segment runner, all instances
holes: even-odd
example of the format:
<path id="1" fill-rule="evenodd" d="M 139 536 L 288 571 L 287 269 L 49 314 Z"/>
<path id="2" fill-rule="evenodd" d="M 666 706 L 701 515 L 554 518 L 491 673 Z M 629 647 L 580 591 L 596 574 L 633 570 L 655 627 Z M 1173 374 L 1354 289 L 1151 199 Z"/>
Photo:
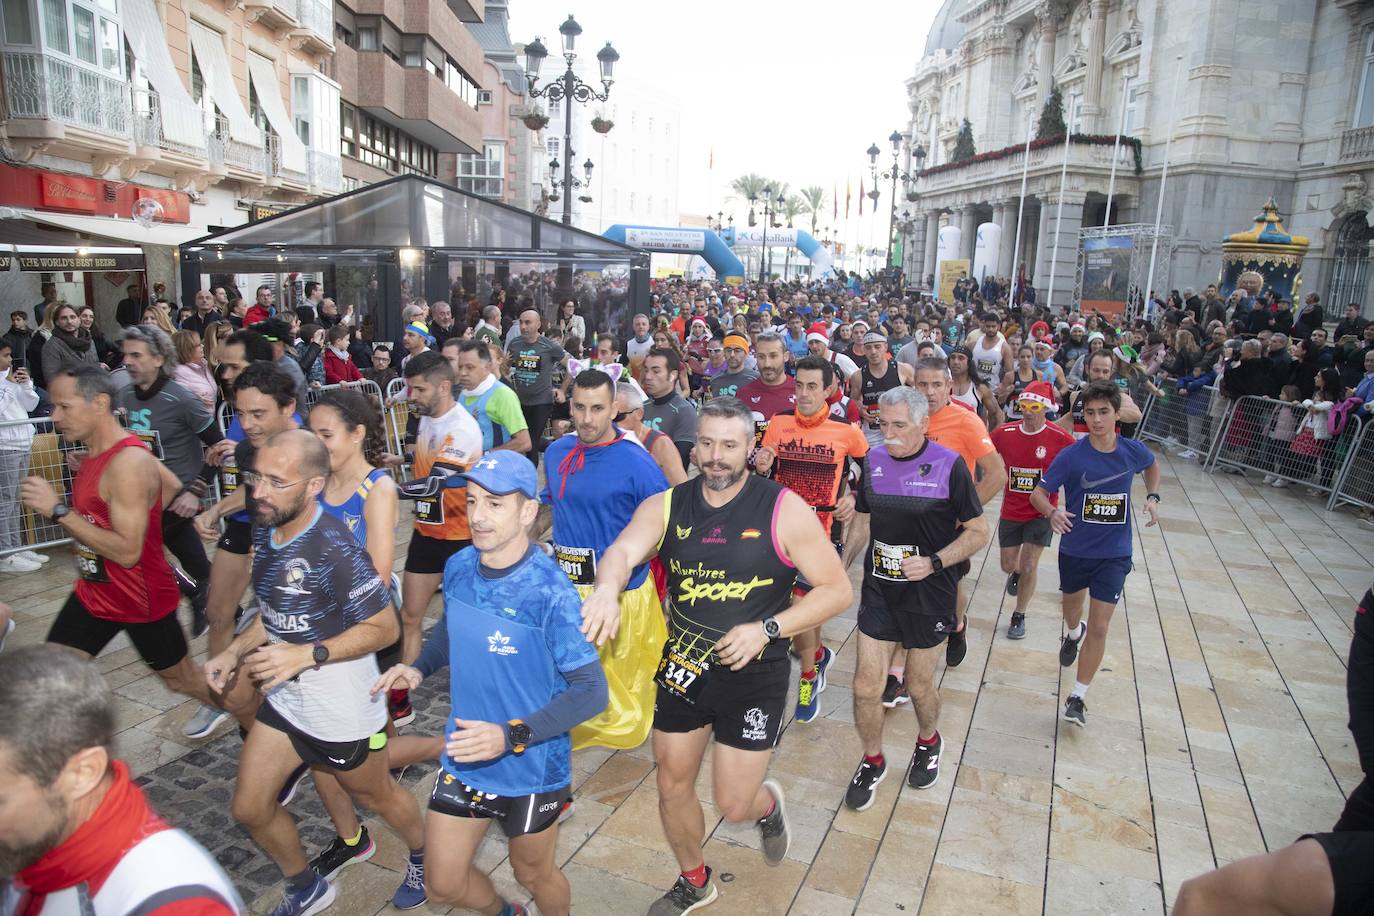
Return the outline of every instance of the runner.
<path id="1" fill-rule="evenodd" d="M 626 341 L 625 354 L 627 358 L 631 375 L 638 381 L 642 381 L 643 362 L 653 347 L 653 342 L 651 334 L 651 325 L 649 317 L 642 313 L 637 313 L 632 320 L 633 336 Z"/>
<path id="2" fill-rule="evenodd" d="M 232 812 L 280 868 L 285 879 L 284 895 L 272 916 L 290 916 L 318 912 L 334 902 L 335 888 L 308 865 L 295 823 L 277 799 L 277 788 L 301 763 L 332 772 L 352 798 L 379 814 L 400 836 L 410 850 L 404 878 L 391 900 L 398 909 L 411 909 L 424 904 L 424 832 L 419 807 L 413 796 L 391 779 L 388 769 L 385 704 L 368 693 L 379 676 L 374 653 L 394 642 L 400 630 L 386 584 L 346 525 L 320 507 L 318 497 L 329 479 L 329 454 L 318 438 L 303 430 L 290 430 L 271 437 L 256 454 L 254 471 L 244 471 L 244 483 L 252 489 L 255 551 L 252 580 L 261 611 L 225 651 L 206 663 L 205 678 L 213 689 L 233 694 L 258 689 L 265 698 L 243 744 Z"/>
<path id="3" fill-rule="evenodd" d="M 991 435 L 991 439 L 1008 470 L 998 529 L 1001 569 L 1008 574 L 1005 589 L 1017 601 L 1006 633 L 1009 639 L 1023 639 L 1025 635 L 1025 614 L 1035 590 L 1039 556 L 1052 542 L 1053 532 L 1048 521 L 1030 503 L 1030 495 L 1059 452 L 1075 442 L 1073 437 L 1056 425 L 1047 422 L 1047 414 L 1058 402 L 1053 386 L 1046 381 L 1033 381 L 1021 392 L 1018 404 L 1021 420 L 998 427 Z M 1058 504 L 1056 494 L 1050 498 L 1052 506 Z"/>
<path id="4" fill-rule="evenodd" d="M 607 687 L 596 652 L 581 635 L 576 591 L 558 566 L 530 543 L 527 532 L 538 511 L 536 471 L 518 452 L 496 451 L 484 457 L 463 475 L 474 548 L 458 553 L 444 570 L 444 612 L 413 666 L 394 666 L 378 680 L 372 692 L 419 686 L 423 677 L 448 666 L 452 722 L 458 726 L 448 737 L 429 804 L 425 834 L 431 858 L 426 887 L 432 902 L 503 916 L 525 916 L 526 908 L 502 899 L 485 872 L 473 866 L 476 851 L 492 820 L 498 821 L 509 842 L 509 853 L 516 880 L 531 893 L 541 914 L 567 914 L 571 889 L 555 862 L 559 813 L 571 796 L 571 728 L 602 711 L 607 702 Z"/>
<path id="5" fill-rule="evenodd" d="M 628 378 L 616 385 L 616 423 L 624 430 L 633 434 L 654 459 L 670 486 L 687 481 L 687 476 L 680 453 L 670 439 L 661 432 L 649 428 L 643 423 L 644 397 L 633 379 Z"/>
<path id="6" fill-rule="evenodd" d="M 764 857 L 771 866 L 781 863 L 791 843 L 783 793 L 779 783 L 764 778 L 783 723 L 790 670 L 785 640 L 839 614 L 850 604 L 853 589 L 811 508 L 784 487 L 748 472 L 747 461 L 752 442 L 751 410 L 734 398 L 717 398 L 702 407 L 696 450 L 701 476 L 642 503 L 625 531 L 601 557 L 595 591 L 583 604 L 583 630 L 598 646 L 615 637 L 619 626 L 619 598 L 633 569 L 657 552 L 668 567 L 670 634 L 659 669 L 653 740 L 661 818 L 665 833 L 682 872 L 674 886 L 650 909 L 650 916 L 681 914 L 710 903 L 718 894 L 703 859 L 704 823 L 694 784 L 710 738 L 716 738 L 712 761 L 713 804 L 730 823 L 757 823 Z M 814 585 L 806 596 L 788 607 L 789 594 L 798 572 Z"/>
<path id="7" fill-rule="evenodd" d="M 697 416 L 694 404 L 679 392 L 679 376 L 683 368 L 680 358 L 675 350 L 654 348 L 643 360 L 642 385 L 650 400 L 644 406 L 644 423 L 647 427 L 663 433 L 675 444 L 685 467 L 690 463 L 690 456 L 697 434 Z"/>
<path id="8" fill-rule="evenodd" d="M 886 338 L 875 330 L 864 335 L 863 344 L 865 362 L 857 373 L 851 375 L 849 381 L 850 397 L 860 403 L 864 418 L 864 434 L 871 448 L 881 444 L 883 437 L 878 424 L 878 398 L 885 391 L 904 385 L 914 384 L 914 374 L 909 366 L 893 362 L 890 358 Z"/>
<path id="9" fill-rule="evenodd" d="M 530 431 L 518 397 L 512 389 L 497 377 L 491 351 L 486 342 L 452 337 L 443 344 L 441 351 L 452 368 L 461 393 L 457 400 L 477 421 L 483 437 L 483 451 L 500 449 L 528 453 L 531 447 Z"/>
<path id="10" fill-rule="evenodd" d="M 831 350 L 829 337 L 820 332 L 812 331 L 807 334 L 807 342 L 809 354 L 824 358 L 833 365 L 840 380 L 841 387 L 847 387 L 848 379 L 858 370 L 858 366 L 845 354 Z"/>
<path id="11" fill-rule="evenodd" d="M 1082 439 L 1088 436 L 1089 428 L 1083 412 L 1083 391 L 1071 392 L 1068 408 L 1058 421 L 1058 425 L 1072 433 L 1075 439 Z M 1104 349 L 1089 354 L 1085 362 L 1085 372 L 1089 383 L 1102 382 L 1113 384 L 1115 362 L 1112 352 Z M 1121 402 L 1116 432 L 1120 432 L 1121 424 L 1134 424 L 1140 421 L 1142 413 L 1126 391 L 1118 387 L 1121 397 Z"/>
<path id="12" fill-rule="evenodd" d="M 519 336 L 510 342 L 507 349 L 511 385 L 518 397 L 531 441 L 530 457 L 537 464 L 546 444 L 545 433 L 556 399 L 561 399 L 561 392 L 556 392 L 553 386 L 553 376 L 556 367 L 569 357 L 562 346 L 541 335 L 542 316 L 535 308 L 525 308 L 519 315 Z"/>
<path id="13" fill-rule="evenodd" d="M 45 640 L 69 647 L 90 657 L 98 655 L 121 631 L 127 634 L 140 656 L 169 689 L 208 704 L 213 702 L 199 667 L 190 658 L 187 642 L 174 614 L 181 597 L 165 555 L 161 532 L 162 500 L 181 485 L 135 436 L 123 428 L 112 411 L 118 389 L 102 366 L 82 364 L 58 372 L 48 381 L 54 427 L 65 439 L 82 443 L 87 448 L 72 485 L 70 506 L 59 497 L 50 482 L 39 476 L 24 477 L 19 486 L 23 504 L 61 529 L 74 541 L 78 575 L 73 592 L 57 614 Z"/>
<path id="14" fill-rule="evenodd" d="M 1067 632 L 1061 644 L 1060 663 L 1065 668 L 1077 662 L 1075 684 L 1062 712 L 1063 720 L 1085 727 L 1085 695 L 1103 659 L 1110 621 L 1132 565 L 1131 482 L 1135 473 L 1143 473 L 1147 493 L 1144 508 L 1147 528 L 1158 523 L 1160 468 L 1146 445 L 1118 435 L 1115 430 L 1120 419 L 1121 391 L 1109 382 L 1092 382 L 1079 396 L 1089 436 L 1060 452 L 1030 497 L 1031 504 L 1062 536 L 1059 551 L 1060 589 L 1063 594 L 1063 614 Z M 1049 498 L 1062 487 L 1066 493 L 1063 507 L 1055 507 Z M 1086 629 L 1083 622 L 1085 598 L 1088 604 Z"/>
<path id="15" fill-rule="evenodd" d="M 574 433 L 554 441 L 548 448 L 548 478 L 539 500 L 552 508 L 552 556 L 584 599 L 592 592 L 601 555 L 629 523 L 637 507 L 650 496 L 668 489 L 668 482 L 648 452 L 616 427 L 614 397 L 622 367 L 592 368 L 576 360 L 569 360 L 568 371 L 574 376 L 570 402 Z M 609 703 L 601 714 L 578 725 L 572 735 L 574 749 L 593 745 L 623 750 L 639 746 L 649 736 L 655 693 L 653 676 L 667 634 L 661 605 L 646 562 L 635 567 L 619 600 L 622 626 L 616 637 L 598 649 L 609 692 Z"/>
<path id="16" fill-rule="evenodd" d="M 5 793 L 0 819 L 0 912 L 28 916 L 70 916 L 74 914 L 156 914 L 160 916 L 233 916 L 247 911 L 229 878 L 208 852 L 182 831 L 170 828 L 154 811 L 124 762 L 114 758 L 115 696 L 95 665 L 55 645 L 32 645 L 9 652 L 0 666 L 0 781 Z"/>
<path id="17" fill-rule="evenodd" d="M 724 372 L 710 379 L 708 386 L 710 397 L 737 397 L 740 388 L 760 377 L 758 373 L 746 367 L 750 349 L 748 339 L 738 334 L 730 334 L 725 337 L 723 343 L 726 367 Z"/>
<path id="18" fill-rule="evenodd" d="M 795 406 L 795 379 L 786 374 L 787 349 L 781 335 L 771 331 L 763 331 L 755 339 L 754 349 L 759 377 L 739 389 L 737 396 L 752 412 L 755 431 L 754 449 L 761 445 L 771 418 L 780 411 L 790 409 Z"/>
<path id="19" fill-rule="evenodd" d="M 971 349 L 973 364 L 981 377 L 995 381 L 1003 379 L 1005 373 L 1012 368 L 1014 362 L 1012 350 L 1006 338 L 1000 330 L 1000 320 L 994 312 L 983 312 L 980 318 L 981 330 L 970 334 L 965 346 Z"/>
<path id="20" fill-rule="evenodd" d="M 827 399 L 838 383 L 833 365 L 822 357 L 812 355 L 797 361 L 795 382 L 796 408 L 775 414 L 755 458 L 755 470 L 795 492 L 814 510 L 828 538 L 832 538 L 832 514 L 851 461 L 860 459 L 869 451 L 866 438 L 856 425 L 833 416 Z M 803 724 L 814 720 L 820 711 L 820 695 L 825 689 L 832 651 L 822 643 L 819 626 L 796 634 L 792 639 L 801 664 L 795 719 Z M 803 597 L 810 586 L 799 576 L 793 595 Z"/>
<path id="21" fill-rule="evenodd" d="M 453 398 L 453 370 L 440 354 L 419 354 L 406 365 L 406 380 L 410 388 L 411 411 L 420 416 L 412 470 L 416 478 L 439 477 L 464 471 L 481 455 L 482 437 L 478 424 Z M 422 621 L 434 594 L 439 589 L 447 560 L 470 543 L 465 501 L 461 493 L 442 491 L 413 502 L 414 531 L 408 546 L 402 590 L 403 660 L 413 660 L 420 650 Z M 393 724 L 400 727 L 413 721 L 414 713 L 407 693 L 401 688 L 388 698 Z"/>
<path id="22" fill-rule="evenodd" d="M 860 551 L 864 554 L 864 576 L 858 618 L 858 660 L 853 682 L 855 722 L 865 753 L 845 794 L 845 805 L 861 812 L 872 805 L 877 785 L 886 777 L 886 762 L 882 751 L 884 671 L 896 649 L 905 655 L 905 683 L 918 721 L 917 740 L 906 779 L 916 789 L 931 788 L 938 779 L 943 744 L 938 729 L 940 701 L 935 679 L 939 649 L 956 623 L 957 582 L 970 571 L 969 557 L 987 544 L 989 533 L 970 473 L 955 451 L 926 439 L 928 404 L 922 393 L 906 386 L 885 392 L 879 399 L 879 415 L 884 444 L 873 449 L 863 461 L 861 480 L 843 507 L 843 517 L 854 519 L 845 555 L 846 567 Z"/>
<path id="23" fill-rule="evenodd" d="M 991 385 L 979 374 L 971 359 L 971 351 L 965 346 L 955 346 L 948 355 L 947 362 L 951 375 L 951 399 L 970 408 L 984 420 L 989 430 L 994 429 L 1002 423 L 1003 414 Z"/>

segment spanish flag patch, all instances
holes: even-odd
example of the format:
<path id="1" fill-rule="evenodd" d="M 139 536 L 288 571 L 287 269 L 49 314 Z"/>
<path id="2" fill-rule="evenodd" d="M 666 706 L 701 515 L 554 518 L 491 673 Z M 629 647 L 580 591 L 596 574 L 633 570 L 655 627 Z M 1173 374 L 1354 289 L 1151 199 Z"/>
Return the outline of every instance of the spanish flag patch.
<path id="1" fill-rule="evenodd" d="M 742 531 L 740 535 L 741 539 L 752 539 L 760 537 L 762 533 L 757 529 L 747 529 Z"/>

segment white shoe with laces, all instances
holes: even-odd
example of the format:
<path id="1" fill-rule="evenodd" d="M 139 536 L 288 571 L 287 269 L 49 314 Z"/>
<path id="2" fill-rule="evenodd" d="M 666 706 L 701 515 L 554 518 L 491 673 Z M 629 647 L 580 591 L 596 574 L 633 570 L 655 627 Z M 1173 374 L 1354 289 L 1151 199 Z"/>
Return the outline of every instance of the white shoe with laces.
<path id="1" fill-rule="evenodd" d="M 20 550 L 16 555 L 41 565 L 47 563 L 51 560 L 50 556 L 30 550 Z"/>
<path id="2" fill-rule="evenodd" d="M 42 568 L 40 564 L 29 560 L 16 554 L 0 558 L 0 572 L 7 573 L 22 573 L 35 571 Z"/>

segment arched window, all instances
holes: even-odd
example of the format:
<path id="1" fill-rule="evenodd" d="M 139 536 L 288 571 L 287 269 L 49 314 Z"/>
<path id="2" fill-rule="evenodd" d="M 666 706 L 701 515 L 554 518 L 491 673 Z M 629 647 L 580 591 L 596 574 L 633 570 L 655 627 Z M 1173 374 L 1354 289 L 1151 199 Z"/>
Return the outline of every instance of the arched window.
<path id="1" fill-rule="evenodd" d="M 1359 303 L 1363 309 L 1369 284 L 1370 243 L 1374 238 L 1374 230 L 1367 222 L 1367 213 L 1362 211 L 1350 214 L 1336 231 L 1335 240 L 1332 252 L 1332 269 L 1325 299 L 1328 308 L 1338 315 L 1348 303 Z"/>

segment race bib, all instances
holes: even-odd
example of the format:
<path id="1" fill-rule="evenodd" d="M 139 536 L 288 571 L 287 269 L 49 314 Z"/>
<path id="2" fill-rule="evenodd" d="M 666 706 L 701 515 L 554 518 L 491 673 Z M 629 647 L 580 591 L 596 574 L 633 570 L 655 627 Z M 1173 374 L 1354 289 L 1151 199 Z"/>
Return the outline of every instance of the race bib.
<path id="1" fill-rule="evenodd" d="M 1008 489 L 1012 492 L 1028 494 L 1033 492 L 1041 478 L 1043 472 L 1038 468 L 1031 468 L 1009 467 L 1008 472 Z"/>
<path id="2" fill-rule="evenodd" d="M 590 548 L 568 547 L 552 544 L 553 557 L 573 585 L 590 586 L 595 584 L 596 560 L 594 551 Z"/>
<path id="3" fill-rule="evenodd" d="M 699 660 L 689 658 L 678 646 L 676 642 L 669 640 L 666 644 L 654 678 L 655 683 L 670 694 L 694 706 L 700 697 L 711 669 L 710 661 L 703 659 Z"/>
<path id="4" fill-rule="evenodd" d="M 132 430 L 139 440 L 151 451 L 154 456 L 160 460 L 164 458 L 162 447 L 160 441 L 160 436 L 158 430 Z"/>
<path id="5" fill-rule="evenodd" d="M 1096 524 L 1125 524 L 1127 517 L 1127 493 L 1084 493 L 1081 517 L 1084 522 Z"/>
<path id="6" fill-rule="evenodd" d="M 224 462 L 220 468 L 221 493 L 226 496 L 237 490 L 239 486 L 239 474 L 240 470 L 232 456 Z"/>
<path id="7" fill-rule="evenodd" d="M 443 525 L 445 518 L 443 499 L 442 494 L 432 497 L 414 500 L 413 511 L 416 522 L 420 524 L 431 525 Z"/>
<path id="8" fill-rule="evenodd" d="M 85 545 L 79 542 L 74 542 L 75 546 L 76 567 L 79 576 L 84 580 L 97 583 L 106 583 L 110 581 L 106 573 L 104 562 L 104 558 Z"/>
<path id="9" fill-rule="evenodd" d="M 901 568 L 902 560 L 919 554 L 919 550 L 913 545 L 889 545 L 874 539 L 872 543 L 872 552 L 871 563 L 874 577 L 890 581 L 908 582 Z"/>
<path id="10" fill-rule="evenodd" d="M 769 425 L 769 421 L 760 418 L 756 415 L 754 423 L 755 434 L 754 441 L 754 445 L 755 449 L 760 448 L 762 444 Z"/>

